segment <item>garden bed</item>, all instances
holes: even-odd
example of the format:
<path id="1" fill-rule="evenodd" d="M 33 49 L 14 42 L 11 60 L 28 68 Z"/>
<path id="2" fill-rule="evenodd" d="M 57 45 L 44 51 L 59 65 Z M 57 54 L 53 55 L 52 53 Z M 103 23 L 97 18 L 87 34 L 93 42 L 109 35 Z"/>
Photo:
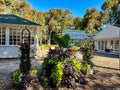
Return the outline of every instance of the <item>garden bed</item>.
<path id="1" fill-rule="evenodd" d="M 105 89 L 110 90 L 108 89 L 113 90 L 119 90 L 120 88 L 120 71 L 116 69 L 119 67 L 117 67 L 115 70 L 115 66 L 119 66 L 118 65 L 117 61 L 118 63 L 118 59 L 114 58 L 110 58 L 104 57 L 104 61 L 102 56 L 95 56 L 92 61 L 94 61 L 92 62 L 96 64 L 94 65 L 98 65 L 94 67 L 95 72 L 96 73 L 91 76 L 86 76 L 87 78 L 88 83 L 85 85 L 78 85 L 78 87 L 77 86 L 76 89 L 79 88 L 78 90 L 99 90 L 97 89 L 103 90 L 107 90 Z M 13 89 L 11 81 L 11 74 L 7 73 L 8 74 L 4 73 L 1 72 L 2 70 L 1 68 L 0 72 L 0 90 L 16 90 L 14 89 Z M 110 62 L 113 64 L 109 67 L 111 68 L 105 68 L 105 66 L 108 67 L 106 63 L 110 63 Z M 43 86 L 41 86 L 40 84 L 36 86 L 40 89 L 38 90 L 43 90 Z M 13 64 L 17 65 L 16 63 L 20 62 L 18 61 L 14 61 L 16 60 L 12 61 L 12 60 L 9 62 L 15 63 Z M 61 87 L 57 90 L 67 90 L 69 89 Z M 2 65 L 5 65 L 2 63 L 7 63 L 7 60 L 1 62 L 0 60 L 1 64 Z M 102 66 L 103 67 L 98 67 L 98 66 Z M 38 63 L 37 60 L 36 62 Z M 113 62 L 111 62 L 112 60 Z M 1 67 L 2 67 L 1 65 L 0 68 Z M 49 90 L 48 88 L 47 90 Z M 8 66 L 9 68 L 9 65 Z"/>
<path id="2" fill-rule="evenodd" d="M 119 90 L 120 88 L 120 74 L 119 70 L 114 70 L 97 67 L 94 67 L 95 71 L 95 72 L 96 73 L 91 76 L 86 76 L 86 78 L 88 82 L 86 85 L 77 85 L 76 90 L 98 90 L 96 89 L 103 90 L 109 89 L 112 90 Z M 0 73 L 0 90 L 16 90 L 14 89 L 13 88 L 11 82 L 11 74 L 4 74 Z M 43 90 L 45 89 L 40 85 L 35 86 L 40 89 L 37 90 Z M 59 88 L 57 89 L 59 90 L 69 90 L 66 88 L 61 87 Z M 46 89 L 44 90 L 49 90 L 50 89 Z"/>

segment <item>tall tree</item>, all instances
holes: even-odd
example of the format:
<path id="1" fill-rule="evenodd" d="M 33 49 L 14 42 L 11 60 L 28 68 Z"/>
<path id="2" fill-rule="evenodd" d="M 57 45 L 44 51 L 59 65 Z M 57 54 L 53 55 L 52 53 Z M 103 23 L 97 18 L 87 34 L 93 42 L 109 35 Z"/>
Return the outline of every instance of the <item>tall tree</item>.
<path id="1" fill-rule="evenodd" d="M 106 0 L 103 4 L 101 8 L 102 8 L 103 12 L 103 16 L 102 17 L 103 23 L 108 22 L 112 23 L 113 24 L 120 24 L 120 11 L 118 9 L 119 3 L 120 5 L 120 0 Z M 106 17 L 107 17 L 107 18 L 106 19 Z"/>
<path id="2" fill-rule="evenodd" d="M 11 10 L 12 0 L 1 0 L 0 3 L 0 12 L 7 13 L 7 12 L 11 12 Z"/>
<path id="3" fill-rule="evenodd" d="M 96 8 L 90 8 L 92 9 L 87 9 L 87 10 L 84 16 L 83 20 L 82 29 L 86 31 L 87 32 L 91 33 L 92 34 L 96 32 L 97 28 L 99 25 L 100 14 Z"/>
<path id="4" fill-rule="evenodd" d="M 74 29 L 77 30 L 81 30 L 82 26 L 82 18 L 78 17 L 75 17 L 74 20 Z"/>
<path id="5" fill-rule="evenodd" d="M 49 33 L 47 34 L 50 35 L 51 35 L 50 32 L 54 31 L 58 32 L 58 29 L 60 31 L 66 29 L 68 25 L 69 26 L 73 25 L 71 24 L 73 20 L 73 18 L 69 16 L 71 13 L 69 9 L 65 10 L 59 9 L 52 9 L 48 12 L 46 12 L 44 18 L 45 16 L 45 24 L 47 27 Z M 50 41 L 49 39 L 48 41 Z"/>

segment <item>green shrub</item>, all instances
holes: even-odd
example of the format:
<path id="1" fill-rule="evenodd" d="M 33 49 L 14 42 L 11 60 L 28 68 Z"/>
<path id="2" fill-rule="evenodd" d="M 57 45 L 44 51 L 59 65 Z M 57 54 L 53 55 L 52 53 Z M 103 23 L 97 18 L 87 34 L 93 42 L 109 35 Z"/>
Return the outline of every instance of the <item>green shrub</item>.
<path id="1" fill-rule="evenodd" d="M 80 70 L 82 66 L 82 64 L 79 60 L 73 59 L 72 62 L 74 64 L 76 73 L 77 75 L 78 76 L 80 72 Z"/>
<path id="2" fill-rule="evenodd" d="M 36 76 L 38 71 L 35 69 L 36 68 L 32 66 L 30 71 L 30 75 L 34 77 L 35 76 Z"/>
<path id="3" fill-rule="evenodd" d="M 50 77 L 51 78 L 53 79 L 53 83 L 55 86 L 59 86 L 59 84 L 60 84 L 62 79 L 63 73 L 62 63 L 60 62 L 58 62 L 54 67 L 52 70 L 52 73 Z"/>
<path id="4" fill-rule="evenodd" d="M 17 70 L 13 73 L 13 85 L 18 86 L 19 86 L 20 82 L 20 77 L 22 74 L 21 70 L 19 69 Z"/>
<path id="5" fill-rule="evenodd" d="M 42 67 L 43 67 L 49 64 L 58 64 L 56 63 L 60 60 L 57 59 L 54 59 L 44 58 L 44 62 L 42 63 Z"/>
<path id="6" fill-rule="evenodd" d="M 90 65 L 88 64 L 83 64 L 82 68 L 82 72 L 85 74 L 87 74 L 90 67 Z"/>
<path id="7" fill-rule="evenodd" d="M 93 42 L 89 41 L 86 40 L 81 47 L 82 52 L 83 56 L 83 63 L 86 64 L 87 63 L 88 64 L 92 64 L 91 60 L 92 56 L 92 43 Z"/>
<path id="8" fill-rule="evenodd" d="M 13 74 L 13 85 L 18 86 L 20 85 L 20 80 L 21 82 L 20 78 L 21 79 L 20 77 L 22 74 L 21 70 L 20 69 L 16 70 Z M 30 76 L 32 77 L 36 76 L 38 71 L 35 69 L 36 68 L 32 66 L 30 70 Z"/>

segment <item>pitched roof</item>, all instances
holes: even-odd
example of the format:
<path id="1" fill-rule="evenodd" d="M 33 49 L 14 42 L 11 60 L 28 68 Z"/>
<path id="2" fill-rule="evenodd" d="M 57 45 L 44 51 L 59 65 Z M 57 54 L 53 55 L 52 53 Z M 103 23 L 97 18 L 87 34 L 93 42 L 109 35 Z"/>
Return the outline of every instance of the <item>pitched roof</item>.
<path id="1" fill-rule="evenodd" d="M 89 34 L 87 34 L 79 30 L 64 30 L 63 32 L 64 34 L 68 34 L 69 35 L 71 39 L 85 39 L 89 38 Z"/>
<path id="2" fill-rule="evenodd" d="M 40 25 L 36 23 L 31 21 L 18 16 L 11 14 L 0 14 L 0 23 L 5 24 L 16 24 L 29 25 Z"/>
<path id="3" fill-rule="evenodd" d="M 115 26 L 109 25 L 107 25 L 104 29 L 97 34 L 96 35 L 94 38 L 95 39 L 106 39 L 119 38 L 120 36 L 119 37 L 119 32 L 120 28 Z"/>

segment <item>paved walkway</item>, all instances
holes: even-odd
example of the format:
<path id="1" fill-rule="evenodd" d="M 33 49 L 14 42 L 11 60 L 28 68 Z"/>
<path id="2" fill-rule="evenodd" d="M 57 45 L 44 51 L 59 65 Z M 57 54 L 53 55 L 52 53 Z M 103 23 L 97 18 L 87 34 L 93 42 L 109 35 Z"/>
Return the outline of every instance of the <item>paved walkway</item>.
<path id="1" fill-rule="evenodd" d="M 4 73 L 8 74 L 11 73 L 16 70 L 19 69 L 20 60 L 18 59 L 5 59 L 3 60 L 4 59 L 0 60 L 0 73 Z M 30 61 L 32 61 L 32 65 L 36 67 L 36 69 L 39 69 L 40 71 L 41 67 L 40 69 L 42 61 L 38 61 L 33 59 Z"/>

